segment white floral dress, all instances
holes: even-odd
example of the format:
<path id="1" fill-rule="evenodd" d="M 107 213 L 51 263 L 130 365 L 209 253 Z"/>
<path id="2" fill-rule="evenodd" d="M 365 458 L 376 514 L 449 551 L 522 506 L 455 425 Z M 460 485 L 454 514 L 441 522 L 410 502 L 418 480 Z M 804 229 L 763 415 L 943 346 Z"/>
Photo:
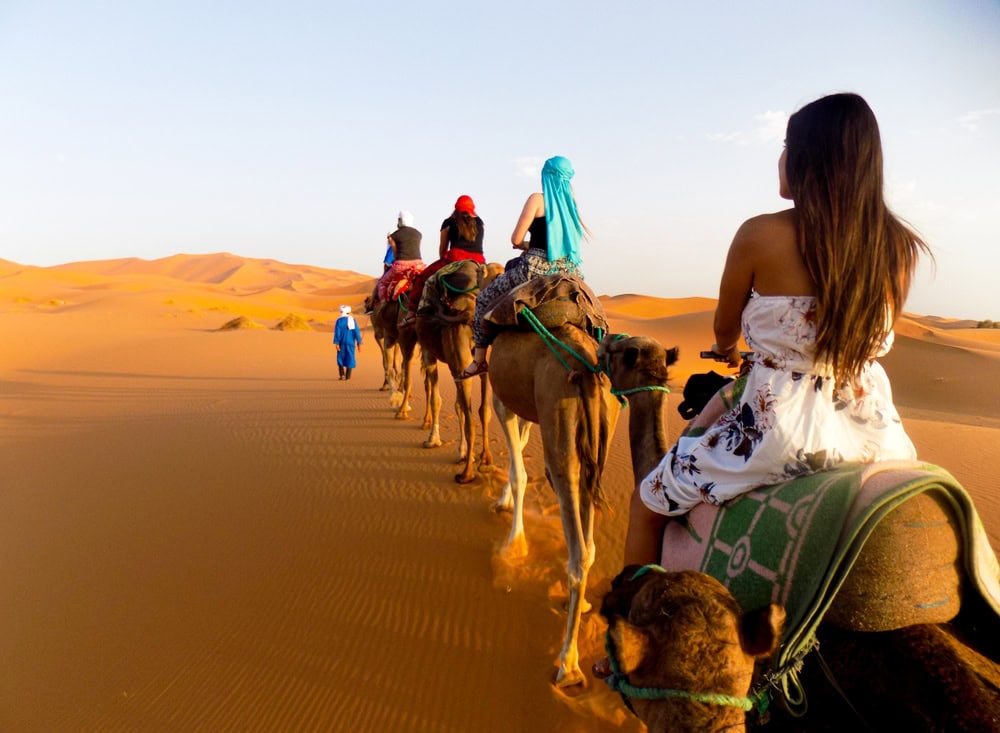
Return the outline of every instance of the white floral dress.
<path id="1" fill-rule="evenodd" d="M 844 461 L 869 462 L 890 459 L 915 459 L 916 453 L 893 404 L 888 377 L 880 364 L 871 360 L 855 384 L 835 385 L 830 370 L 813 363 L 815 335 L 815 298 L 799 296 L 761 296 L 754 293 L 742 312 L 742 330 L 753 353 L 751 371 L 733 385 L 732 408 L 700 435 L 683 435 L 639 486 L 643 502 L 653 511 L 670 516 L 684 514 L 700 502 L 718 504 L 756 488 L 831 468 Z M 893 342 L 892 332 L 874 358 L 888 353 Z"/>

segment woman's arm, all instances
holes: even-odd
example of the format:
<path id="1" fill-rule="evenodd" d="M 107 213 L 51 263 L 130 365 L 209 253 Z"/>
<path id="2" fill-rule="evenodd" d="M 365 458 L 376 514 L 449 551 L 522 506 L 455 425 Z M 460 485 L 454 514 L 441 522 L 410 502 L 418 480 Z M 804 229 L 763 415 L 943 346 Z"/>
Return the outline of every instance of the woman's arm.
<path id="1" fill-rule="evenodd" d="M 444 259 L 449 247 L 449 231 L 447 227 L 440 230 L 439 259 Z"/>
<path id="2" fill-rule="evenodd" d="M 745 222 L 737 232 L 730 247 L 721 280 L 719 297 L 714 320 L 715 345 L 712 350 L 728 356 L 730 366 L 737 366 L 740 361 L 738 345 L 741 335 L 741 322 L 742 312 L 750 296 L 754 281 L 755 263 L 754 228 L 750 222 Z"/>
<path id="3" fill-rule="evenodd" d="M 517 223 L 511 237 L 511 241 L 514 248 L 521 249 L 527 249 L 524 239 L 534 219 L 544 214 L 544 199 L 541 193 L 533 193 L 528 198 L 525 203 Z"/>

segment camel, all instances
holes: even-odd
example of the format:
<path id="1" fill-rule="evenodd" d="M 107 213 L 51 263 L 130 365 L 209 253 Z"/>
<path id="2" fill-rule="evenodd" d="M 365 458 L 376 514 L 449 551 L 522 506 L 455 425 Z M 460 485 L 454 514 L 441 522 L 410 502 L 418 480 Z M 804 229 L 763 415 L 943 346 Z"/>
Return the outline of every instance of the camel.
<path id="1" fill-rule="evenodd" d="M 495 340 L 489 360 L 489 372 L 494 391 L 494 408 L 502 424 L 510 456 L 509 479 L 495 508 L 512 511 L 511 529 L 500 552 L 510 559 L 527 555 L 523 518 L 523 503 L 527 480 L 522 453 L 532 422 L 541 426 L 546 476 L 559 500 L 560 514 L 568 552 L 568 617 L 555 680 L 558 688 L 586 683 L 579 665 L 578 638 L 582 614 L 588 606 L 585 597 L 588 574 L 595 558 L 594 527 L 595 505 L 601 500 L 600 480 L 621 407 L 609 392 L 607 378 L 595 369 L 598 343 L 582 329 L 566 324 L 550 331 L 557 340 L 587 361 L 568 372 L 560 359 L 536 333 L 503 329 Z"/>
<path id="2" fill-rule="evenodd" d="M 1000 644 L 996 643 L 998 616 L 978 595 L 966 594 L 958 617 L 948 624 L 916 624 L 888 631 L 849 631 L 827 622 L 833 617 L 832 609 L 817 630 L 821 649 L 806 656 L 801 680 L 808 695 L 807 717 L 799 719 L 778 708 L 765 730 L 838 731 L 860 726 L 875 730 L 902 729 L 910 731 L 1000 730 Z M 669 448 L 666 417 L 666 366 L 672 357 L 653 338 L 608 336 L 601 343 L 600 356 L 616 392 L 629 394 L 629 432 L 635 481 L 641 481 L 660 461 Z M 627 665 L 644 675 L 630 680 L 635 687 L 662 687 L 680 684 L 667 674 L 681 650 L 663 641 L 672 634 L 685 638 L 690 648 L 702 648 L 694 632 L 679 626 L 668 632 L 626 635 L 620 643 L 622 656 L 641 658 Z M 637 593 L 632 594 L 641 607 L 630 611 L 620 592 L 616 601 L 613 591 L 605 601 L 611 628 L 619 617 L 633 622 L 660 613 L 645 606 L 654 601 Z M 692 716 L 697 712 L 685 703 L 686 711 L 662 712 L 661 708 L 678 707 L 676 700 L 634 701 L 637 713 L 649 723 L 663 716 Z M 837 598 L 864 566 L 885 571 L 878 558 L 866 557 L 871 540 L 859 556 Z M 707 678 L 686 680 L 687 689 L 714 691 Z M 612 671 L 601 661 L 594 668 L 595 675 L 606 678 Z M 972 637 L 994 646 L 978 650 L 968 645 Z M 688 730 L 672 717 L 672 730 Z M 745 695 L 750 683 L 741 681 L 739 695 Z M 707 676 L 713 665 L 702 665 Z M 650 642 L 636 647 L 636 640 Z M 668 730 L 650 725 L 650 730 Z"/>
<path id="3" fill-rule="evenodd" d="M 714 578 L 694 571 L 666 572 L 656 567 L 627 566 L 612 582 L 612 588 L 602 601 L 601 612 L 608 624 L 609 667 L 597 672 L 622 693 L 623 698 L 652 733 L 677 732 L 745 731 L 746 711 L 759 702 L 748 697 L 756 662 L 772 655 L 780 640 L 785 613 L 776 603 L 754 612 L 744 613 L 730 592 Z"/>
<path id="4" fill-rule="evenodd" d="M 399 386 L 400 394 L 394 395 L 391 403 L 395 406 L 398 400 L 398 407 L 395 417 L 399 419 L 408 419 L 412 408 L 409 403 L 411 384 L 410 368 L 417 344 L 416 330 L 411 326 L 400 325 L 402 307 L 397 300 L 377 304 L 371 316 L 372 329 L 381 333 L 386 349 L 398 348 L 401 355 L 401 364 Z M 430 411 L 429 406 L 425 409 L 424 424 L 425 429 L 430 423 Z M 429 395 L 427 379 L 425 374 L 425 391 Z"/>
<path id="5" fill-rule="evenodd" d="M 473 347 L 472 321 L 475 307 L 476 293 L 504 270 L 498 263 L 487 264 L 482 275 L 478 264 L 465 260 L 455 272 L 442 271 L 429 280 L 424 292 L 434 307 L 418 311 L 415 326 L 425 377 L 429 417 L 424 425 L 430 432 L 422 445 L 426 448 L 440 447 L 443 443 L 440 434 L 440 396 L 437 365 L 439 361 L 447 365 L 454 379 L 468 363 Z M 473 413 L 472 380 L 456 379 L 456 410 L 460 434 L 457 462 L 463 464 L 462 471 L 454 476 L 458 484 L 470 484 L 476 477 L 474 458 L 476 431 Z M 480 379 L 480 402 L 479 417 L 482 428 L 482 450 L 479 457 L 479 466 L 490 466 L 493 462 L 489 441 L 489 425 L 491 418 L 491 387 L 489 381 L 484 374 Z"/>
<path id="6" fill-rule="evenodd" d="M 384 381 L 379 391 L 389 391 L 396 395 L 398 391 L 400 373 L 399 372 L 400 352 L 398 343 L 387 344 L 382 323 L 374 318 L 374 313 L 372 307 L 372 296 L 367 296 L 364 302 L 365 313 L 369 313 L 373 332 L 373 336 L 380 350 L 384 374 Z"/>

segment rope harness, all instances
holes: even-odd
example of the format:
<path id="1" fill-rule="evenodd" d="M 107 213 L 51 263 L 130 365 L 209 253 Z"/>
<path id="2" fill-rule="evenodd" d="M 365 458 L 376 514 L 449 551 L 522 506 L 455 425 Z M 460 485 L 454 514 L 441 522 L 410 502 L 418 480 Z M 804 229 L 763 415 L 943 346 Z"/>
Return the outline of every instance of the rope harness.
<path id="1" fill-rule="evenodd" d="M 751 696 L 739 697 L 716 693 L 697 693 L 674 689 L 638 687 L 629 683 L 627 675 L 622 672 L 618 659 L 617 650 L 609 627 L 605 637 L 605 646 L 612 673 L 604 680 L 609 687 L 620 694 L 626 707 L 635 714 L 631 699 L 658 700 L 690 700 L 713 705 L 735 707 L 748 712 L 756 709 L 761 715 L 767 710 L 770 700 L 766 687 Z M 635 580 L 650 571 L 667 572 L 658 565 L 645 565 L 637 570 L 632 576 L 631 580 Z"/>
<path id="2" fill-rule="evenodd" d="M 476 282 L 468 288 L 464 289 L 454 286 L 448 281 L 447 276 L 455 273 L 451 272 L 444 274 L 436 274 L 432 276 L 442 287 L 439 298 L 440 304 L 452 311 L 455 311 L 450 295 L 461 295 L 478 292 L 481 288 L 482 277 L 485 266 L 476 263 L 477 271 L 477 275 Z"/>
<path id="3" fill-rule="evenodd" d="M 604 374 L 610 377 L 610 367 L 608 363 L 602 364 L 590 364 L 585 357 L 578 353 L 565 343 L 557 338 L 547 329 L 530 309 L 524 308 L 519 314 L 535 331 L 567 371 L 573 370 L 556 347 L 563 350 L 573 357 L 591 373 Z M 628 403 L 624 396 L 641 392 L 658 391 L 669 393 L 669 388 L 659 385 L 646 385 L 623 390 L 611 389 L 611 394 L 615 396 L 623 408 L 627 407 Z M 597 329 L 595 336 L 599 342 L 603 337 L 603 329 Z M 615 339 L 629 338 L 627 334 L 618 334 Z"/>
<path id="4" fill-rule="evenodd" d="M 443 277 L 439 277 L 438 281 L 444 285 L 446 289 L 456 294 L 463 294 L 475 291 L 479 289 L 479 285 L 478 283 L 466 289 L 460 289 L 452 285 Z"/>

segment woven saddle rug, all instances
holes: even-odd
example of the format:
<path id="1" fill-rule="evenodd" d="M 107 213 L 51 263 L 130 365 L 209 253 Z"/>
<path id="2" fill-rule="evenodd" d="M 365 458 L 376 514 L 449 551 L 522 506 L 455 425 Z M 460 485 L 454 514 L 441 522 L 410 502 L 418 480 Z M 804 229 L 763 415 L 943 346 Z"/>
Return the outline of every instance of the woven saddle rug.
<path id="1" fill-rule="evenodd" d="M 389 299 L 396 300 L 406 293 L 411 289 L 413 278 L 424 269 L 424 263 L 419 262 L 393 270 L 393 274 L 387 285 L 387 292 Z"/>
<path id="2" fill-rule="evenodd" d="M 500 298 L 484 316 L 485 327 L 495 333 L 501 329 L 536 330 L 539 325 L 550 330 L 566 325 L 575 325 L 599 340 L 608 329 L 608 324 L 602 304 L 580 277 L 563 274 L 554 274 L 534 278 L 516 287 Z"/>
<path id="3" fill-rule="evenodd" d="M 452 299 L 456 296 L 468 293 L 476 293 L 481 289 L 483 280 L 487 272 L 487 266 L 471 260 L 456 260 L 445 265 L 427 279 L 418 306 L 418 312 L 425 315 L 434 315 L 443 314 L 454 315 L 454 309 L 451 304 Z M 470 322 L 472 316 L 471 311 L 468 315 Z"/>
<path id="4" fill-rule="evenodd" d="M 685 521 L 669 521 L 664 532 L 661 565 L 668 570 L 698 570 L 711 575 L 728 587 L 745 610 L 777 602 L 787 611 L 785 634 L 773 665 L 776 670 L 792 664 L 811 648 L 819 623 L 829 614 L 847 627 L 862 630 L 885 630 L 915 623 L 937 623 L 950 620 L 958 611 L 961 593 L 977 592 L 993 610 L 1000 625 L 1000 566 L 971 499 L 955 478 L 943 468 L 920 462 L 887 461 L 870 464 L 853 464 L 750 492 L 720 507 L 703 504 L 690 511 Z M 856 565 L 867 565 L 868 581 L 856 582 L 850 576 Z M 862 553 L 868 542 L 879 551 Z"/>

